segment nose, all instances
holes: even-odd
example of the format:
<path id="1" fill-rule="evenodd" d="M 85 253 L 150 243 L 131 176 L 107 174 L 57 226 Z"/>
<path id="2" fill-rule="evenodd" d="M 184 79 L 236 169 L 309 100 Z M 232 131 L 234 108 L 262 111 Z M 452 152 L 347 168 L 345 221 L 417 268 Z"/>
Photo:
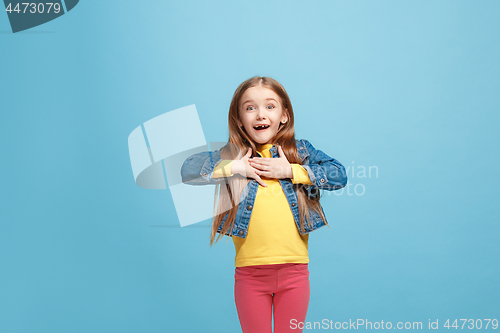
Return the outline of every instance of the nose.
<path id="1" fill-rule="evenodd" d="M 257 113 L 257 118 L 258 120 L 266 118 L 265 117 L 265 110 L 263 110 L 263 109 L 259 107 Z"/>

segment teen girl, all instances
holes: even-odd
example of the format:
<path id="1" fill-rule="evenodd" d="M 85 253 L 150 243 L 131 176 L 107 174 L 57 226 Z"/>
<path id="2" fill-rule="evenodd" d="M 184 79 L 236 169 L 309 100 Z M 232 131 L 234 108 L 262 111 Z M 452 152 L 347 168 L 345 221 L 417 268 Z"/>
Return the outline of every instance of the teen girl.
<path id="1" fill-rule="evenodd" d="M 272 317 L 274 314 L 274 333 L 302 332 L 298 323 L 305 322 L 310 296 L 308 242 L 309 233 L 327 224 L 320 202 L 319 189 L 334 190 L 344 187 L 347 182 L 345 170 L 340 162 L 314 147 L 308 140 L 294 140 L 294 114 L 288 94 L 280 83 L 270 77 L 253 77 L 243 82 L 236 90 L 229 109 L 229 141 L 221 150 L 198 153 L 191 156 L 184 162 L 181 172 L 183 183 L 196 185 L 216 184 L 215 200 L 210 243 L 212 245 L 225 235 L 231 237 L 236 248 L 234 297 L 243 333 L 272 333 Z"/>

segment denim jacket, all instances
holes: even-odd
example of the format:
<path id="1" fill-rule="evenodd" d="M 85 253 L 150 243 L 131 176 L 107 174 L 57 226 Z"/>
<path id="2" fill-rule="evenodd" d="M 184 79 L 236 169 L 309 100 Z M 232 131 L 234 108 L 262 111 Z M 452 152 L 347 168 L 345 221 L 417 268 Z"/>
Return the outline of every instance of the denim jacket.
<path id="1" fill-rule="evenodd" d="M 347 177 L 344 166 L 340 162 L 321 151 L 314 148 L 308 140 L 296 140 L 297 150 L 302 166 L 306 169 L 312 185 L 299 184 L 304 186 L 309 196 L 315 197 L 319 196 L 319 189 L 332 191 L 343 188 L 347 183 Z M 224 179 L 220 178 L 212 178 L 215 167 L 222 161 L 221 150 L 209 151 L 195 154 L 187 158 L 182 166 L 181 172 L 182 182 L 186 184 L 197 185 L 216 184 Z M 246 238 L 248 227 L 259 183 L 252 178 L 242 192 L 233 228 L 228 235 Z M 305 232 L 302 232 L 300 227 L 297 194 L 290 178 L 280 179 L 279 180 L 292 212 L 297 228 L 301 234 L 306 234 L 321 227 L 326 225 L 318 213 L 311 210 L 309 215 L 311 226 L 304 222 Z M 270 151 L 273 158 L 279 158 L 277 146 L 273 145 Z M 216 232 L 220 233 L 228 215 L 227 212 Z"/>

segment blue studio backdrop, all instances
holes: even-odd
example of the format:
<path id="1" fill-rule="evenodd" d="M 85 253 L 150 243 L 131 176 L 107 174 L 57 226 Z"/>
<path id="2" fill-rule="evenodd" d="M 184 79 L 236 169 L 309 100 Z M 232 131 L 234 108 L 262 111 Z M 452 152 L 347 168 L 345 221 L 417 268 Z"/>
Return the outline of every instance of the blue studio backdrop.
<path id="1" fill-rule="evenodd" d="M 421 331 L 495 331 L 493 319 L 500 320 L 499 171 L 500 47 L 499 1 L 246 1 L 174 1 L 154 2 L 85 0 L 43 24 L 14 33 L 13 13 L 0 13 L 0 152 L 0 332 L 241 332 L 234 300 L 234 247 L 230 239 L 209 247 L 209 220 L 181 229 L 170 190 L 148 190 L 135 185 L 126 138 L 141 124 L 168 111 L 195 104 L 207 143 L 228 140 L 227 115 L 232 93 L 241 82 L 255 75 L 274 77 L 286 87 L 294 107 L 296 138 L 305 139 L 345 165 L 350 182 L 342 192 L 324 192 L 321 201 L 330 226 L 312 232 L 309 240 L 311 296 L 306 322 L 331 322 L 333 327 L 312 330 L 346 330 L 345 323 L 361 320 L 376 323 L 422 323 Z M 189 132 L 190 121 L 174 125 Z M 444 325 L 457 319 L 458 329 Z M 377 330 L 361 325 L 358 330 Z"/>

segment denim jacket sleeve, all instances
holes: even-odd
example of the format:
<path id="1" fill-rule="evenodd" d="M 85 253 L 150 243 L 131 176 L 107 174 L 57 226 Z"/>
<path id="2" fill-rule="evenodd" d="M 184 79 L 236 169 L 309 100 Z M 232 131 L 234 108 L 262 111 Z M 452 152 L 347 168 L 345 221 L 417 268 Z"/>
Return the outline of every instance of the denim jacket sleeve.
<path id="1" fill-rule="evenodd" d="M 181 169 L 181 177 L 183 183 L 193 185 L 200 185 L 215 184 L 221 179 L 213 178 L 213 173 L 216 165 L 217 165 L 222 161 L 221 154 L 221 150 L 201 152 L 190 156 L 184 162 Z"/>
<path id="2" fill-rule="evenodd" d="M 329 156 L 320 150 L 314 148 L 314 146 L 308 141 L 304 139 L 299 141 L 305 146 L 308 154 L 302 165 L 307 171 L 310 179 L 313 185 L 304 185 L 311 196 L 316 196 L 318 188 L 330 191 L 340 189 L 346 186 L 347 182 L 347 175 L 344 166 L 337 160 Z"/>

